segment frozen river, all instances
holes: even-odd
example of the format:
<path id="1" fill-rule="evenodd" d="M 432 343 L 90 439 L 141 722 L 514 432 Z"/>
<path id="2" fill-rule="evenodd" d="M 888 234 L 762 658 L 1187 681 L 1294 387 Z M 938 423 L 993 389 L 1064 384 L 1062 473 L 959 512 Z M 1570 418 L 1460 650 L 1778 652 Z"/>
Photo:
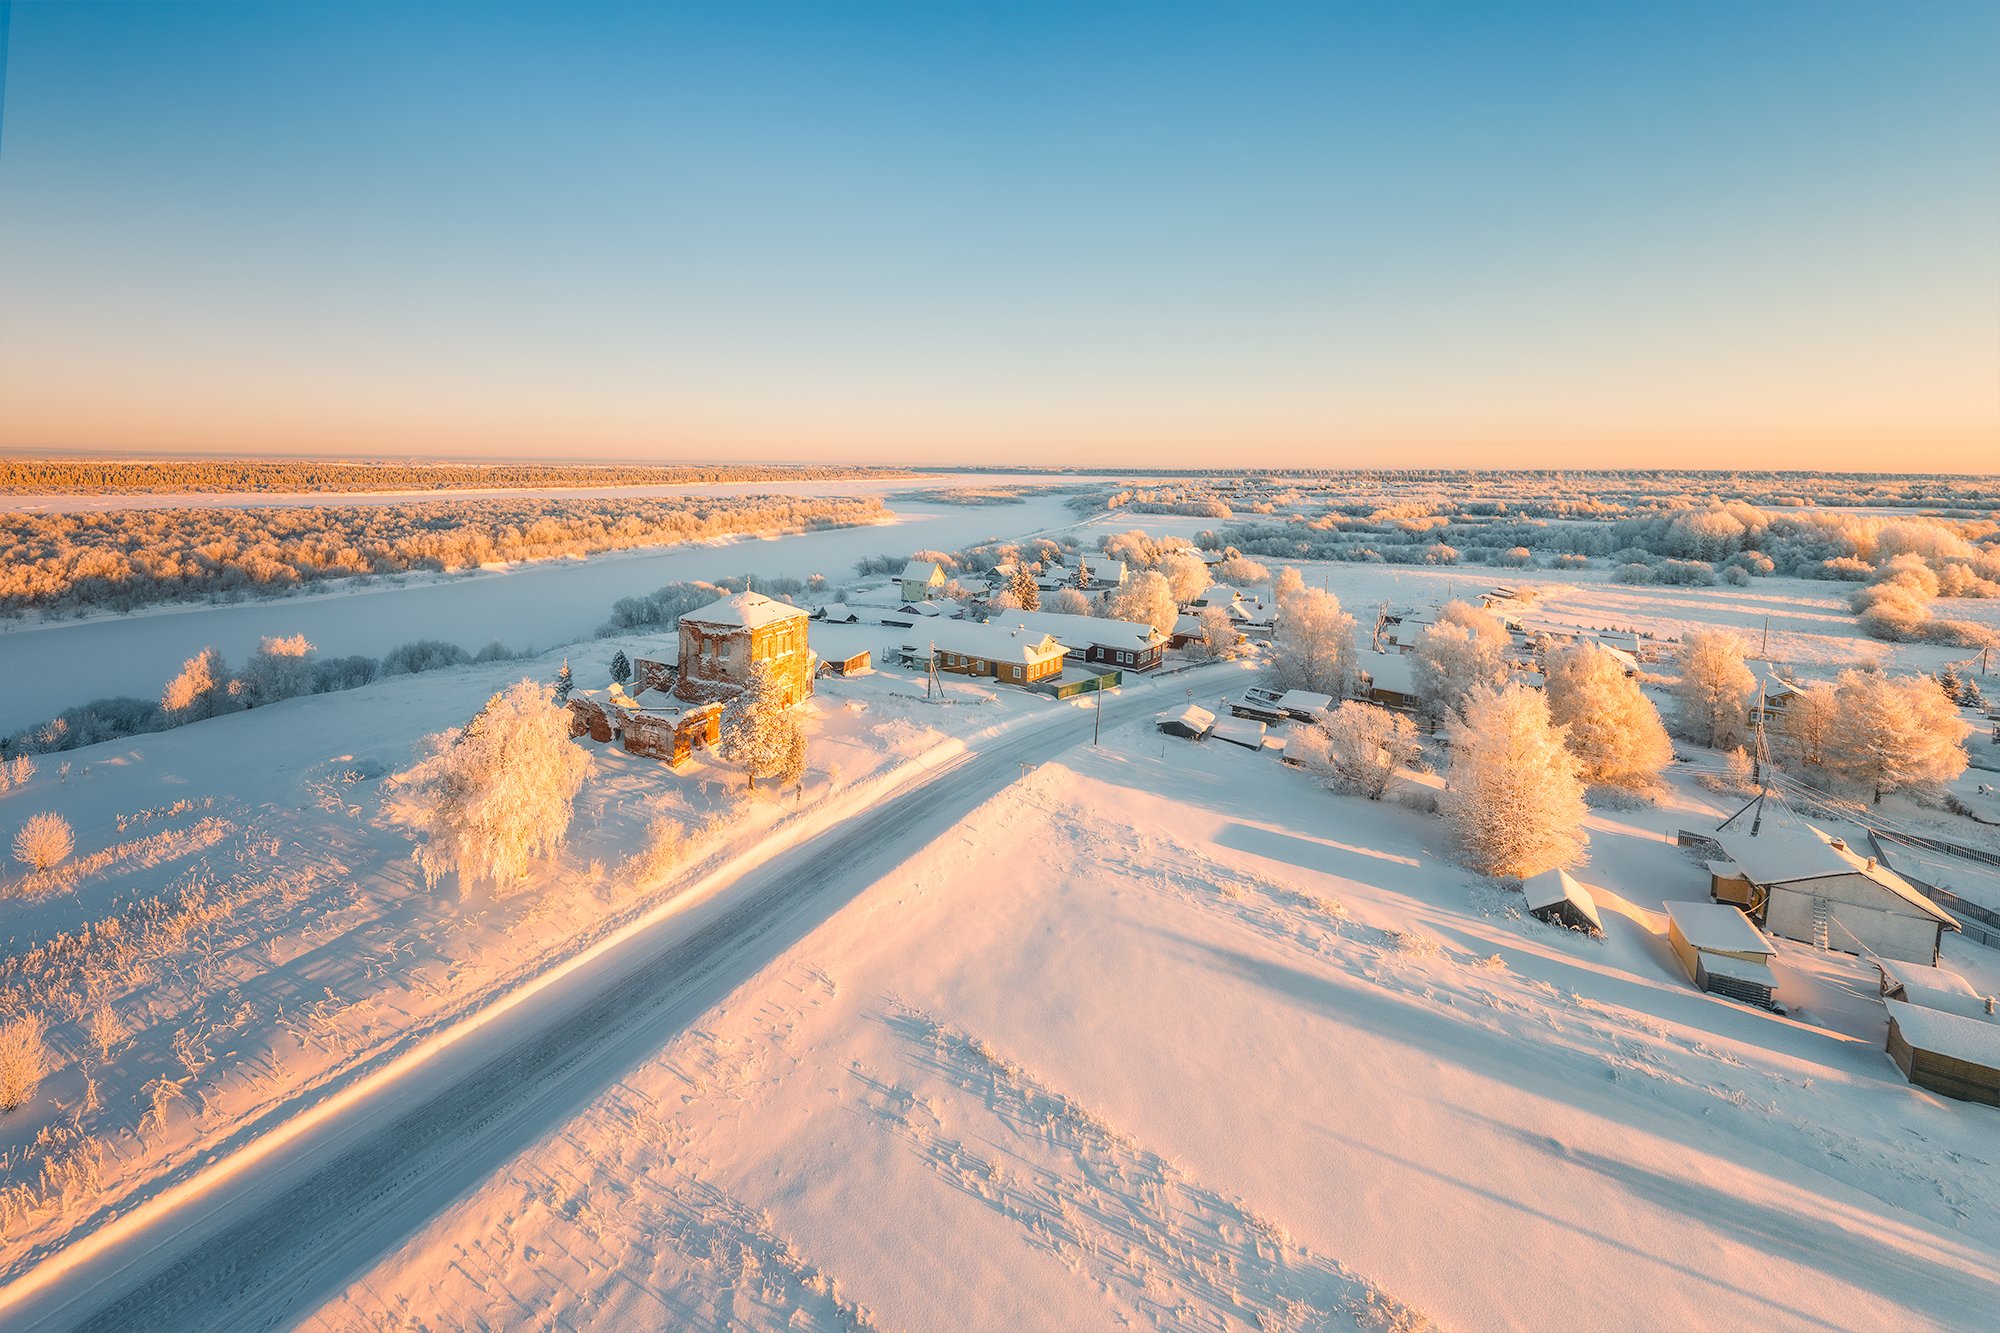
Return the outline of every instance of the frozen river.
<path id="1" fill-rule="evenodd" d="M 1009 539 L 1070 525 L 1077 520 L 1059 495 L 1034 496 L 1023 504 L 964 506 L 900 499 L 892 491 L 913 483 L 876 483 L 896 515 L 896 523 L 606 555 L 585 560 L 544 562 L 498 571 L 351 586 L 343 591 L 283 599 L 156 610 L 116 617 L 0 630 L 0 734 L 46 719 L 63 709 L 109 695 L 155 696 L 184 659 L 210 645 L 237 664 L 266 637 L 302 633 L 326 656 L 379 655 L 400 644 L 421 638 L 443 639 L 474 651 L 490 641 L 542 649 L 586 639 L 607 619 L 613 602 L 672 582 L 738 575 L 842 578 L 864 556 L 921 549 L 952 549 L 994 538 Z M 825 492 L 854 493 L 850 483 L 821 484 Z"/>

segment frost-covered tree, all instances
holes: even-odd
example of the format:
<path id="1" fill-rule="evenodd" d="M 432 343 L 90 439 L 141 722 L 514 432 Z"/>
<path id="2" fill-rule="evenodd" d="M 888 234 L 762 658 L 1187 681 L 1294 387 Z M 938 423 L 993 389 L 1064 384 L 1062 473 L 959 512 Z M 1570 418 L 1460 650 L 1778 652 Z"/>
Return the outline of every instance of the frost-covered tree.
<path id="1" fill-rule="evenodd" d="M 35 872 L 42 872 L 52 868 L 68 858 L 74 849 L 73 833 L 70 824 L 61 816 L 52 812 L 43 812 L 30 817 L 18 831 L 13 843 L 14 858 Z"/>
<path id="2" fill-rule="evenodd" d="M 1504 624 L 1489 612 L 1460 599 L 1448 602 L 1438 610 L 1436 623 L 1463 627 L 1477 640 L 1504 653 L 1511 644 L 1511 638 Z"/>
<path id="3" fill-rule="evenodd" d="M 564 658 L 553 686 L 553 701 L 559 705 L 566 705 L 574 687 L 573 676 L 569 661 Z"/>
<path id="4" fill-rule="evenodd" d="M 1398 768 L 1413 764 L 1420 750 L 1416 729 L 1408 717 L 1368 704 L 1350 700 L 1342 703 L 1315 727 L 1321 740 L 1308 749 L 1316 762 L 1312 763 L 1337 790 L 1379 801 Z"/>
<path id="5" fill-rule="evenodd" d="M 301 633 L 286 637 L 264 637 L 258 651 L 247 660 L 242 678 L 244 703 L 254 707 L 312 693 L 314 647 Z"/>
<path id="6" fill-rule="evenodd" d="M 1551 723 L 1547 703 L 1539 692 L 1518 684 L 1500 688 L 1480 684 L 1467 695 L 1461 714 L 1447 719 L 1451 756 L 1441 809 L 1466 864 L 1487 875 L 1521 877 L 1574 865 L 1583 857 L 1587 842 L 1583 827 L 1586 815 L 1579 761 L 1566 747 L 1561 730 Z"/>
<path id="7" fill-rule="evenodd" d="M 233 705 L 230 676 L 219 651 L 211 647 L 186 660 L 180 672 L 166 684 L 161 697 L 161 708 L 180 722 L 204 720 L 229 710 Z"/>
<path id="8" fill-rule="evenodd" d="M 1156 570 L 1146 570 L 1129 579 L 1126 585 L 1110 596 L 1107 606 L 1107 615 L 1111 618 L 1152 625 L 1160 634 L 1171 634 L 1179 616 L 1179 610 L 1166 577 Z"/>
<path id="9" fill-rule="evenodd" d="M 1343 611 L 1337 597 L 1326 591 L 1300 587 L 1279 600 L 1273 627 L 1271 674 L 1280 688 L 1307 690 L 1340 698 L 1350 691 L 1355 653 L 1355 620 Z"/>
<path id="10" fill-rule="evenodd" d="M 1185 606 L 1201 596 L 1211 584 L 1207 565 L 1198 553 L 1187 549 L 1166 554 L 1159 567 L 1160 571 L 1167 579 L 1176 604 Z"/>
<path id="11" fill-rule="evenodd" d="M 47 1070 L 48 1054 L 44 1036 L 44 1020 L 39 1014 L 23 1011 L 0 1021 L 0 1111 L 11 1111 L 22 1105 L 31 1097 Z"/>
<path id="12" fill-rule="evenodd" d="M 1650 787 L 1672 758 L 1672 746 L 1656 708 L 1616 658 L 1595 644 L 1581 643 L 1552 651 L 1543 658 L 1549 713 L 1554 724 L 1564 730 L 1567 746 L 1580 760 L 1584 782 L 1632 788 Z"/>
<path id="13" fill-rule="evenodd" d="M 1838 724 L 1840 705 L 1833 687 L 1822 682 L 1801 688 L 1784 710 L 1780 727 L 1783 736 L 1792 743 L 1799 763 L 1808 767 L 1820 767 L 1826 762 L 1827 746 Z"/>
<path id="14" fill-rule="evenodd" d="M 1305 589 L 1304 577 L 1296 566 L 1282 566 L 1272 583 L 1272 592 L 1274 605 L 1282 605 L 1288 597 L 1295 595 Z"/>
<path id="15" fill-rule="evenodd" d="M 1007 593 L 1015 609 L 1034 611 L 1040 609 L 1040 592 L 1035 577 L 1024 562 L 1017 564 L 1008 586 Z"/>
<path id="16" fill-rule="evenodd" d="M 1733 632 L 1716 629 L 1690 629 L 1681 642 L 1679 656 L 1682 676 L 1675 689 L 1678 698 L 1681 723 L 1691 740 L 1720 750 L 1738 745 L 1747 731 L 1749 699 L 1756 689 L 1756 680 L 1745 661 L 1745 642 Z"/>
<path id="17" fill-rule="evenodd" d="M 1875 671 L 1849 670 L 1841 674 L 1834 688 L 1838 720 L 1826 743 L 1826 767 L 1843 779 L 1871 789 L 1877 804 L 1886 792 L 1945 783 L 1964 772 L 1969 761 L 1963 744 L 1971 729 L 1933 679 L 1926 677 L 1893 679 Z"/>
<path id="18" fill-rule="evenodd" d="M 1220 607 L 1208 607 L 1203 609 L 1198 618 L 1200 637 L 1193 646 L 1197 656 L 1213 660 L 1218 660 L 1229 655 L 1237 648 L 1243 636 L 1226 610 Z"/>
<path id="19" fill-rule="evenodd" d="M 728 704 L 723 721 L 721 743 L 724 756 L 744 766 L 750 789 L 754 790 L 759 777 L 778 777 L 785 767 L 796 723 L 785 704 L 781 689 L 767 661 L 754 664 L 747 686 Z"/>
<path id="20" fill-rule="evenodd" d="M 1434 722 L 1442 722 L 1459 711 L 1472 691 L 1483 687 L 1496 688 L 1506 683 L 1512 673 L 1503 631 L 1502 641 L 1497 644 L 1475 627 L 1441 620 L 1427 628 L 1407 653 L 1412 660 L 1412 678 L 1421 709 Z"/>
<path id="21" fill-rule="evenodd" d="M 484 881 L 506 884 L 523 879 L 532 861 L 552 854 L 565 843 L 575 799 L 593 764 L 590 753 L 570 740 L 568 711 L 554 705 L 550 688 L 525 679 L 493 696 L 465 728 L 428 737 L 425 758 L 390 780 L 392 817 L 426 836 L 414 855 L 430 884 L 455 873 L 464 887 Z"/>
<path id="22" fill-rule="evenodd" d="M 608 667 L 611 681 L 621 686 L 629 683 L 633 675 L 633 667 L 622 649 L 615 652 Z"/>
<path id="23" fill-rule="evenodd" d="M 1044 609 L 1054 613 L 1085 616 L 1093 615 L 1093 603 L 1089 596 L 1073 587 L 1064 587 L 1054 591 L 1045 603 Z"/>

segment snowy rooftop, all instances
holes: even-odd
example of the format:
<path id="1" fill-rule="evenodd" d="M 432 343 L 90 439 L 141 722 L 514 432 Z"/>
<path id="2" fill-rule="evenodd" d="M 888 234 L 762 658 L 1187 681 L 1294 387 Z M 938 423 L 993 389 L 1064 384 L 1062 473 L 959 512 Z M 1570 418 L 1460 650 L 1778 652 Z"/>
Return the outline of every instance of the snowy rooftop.
<path id="1" fill-rule="evenodd" d="M 1976 998 L 1978 993 L 1960 974 L 1944 968 L 1877 958 L 1876 962 L 1890 987 L 1903 989 L 1911 1003 L 1930 1004 L 1929 996 L 1947 994 Z"/>
<path id="2" fill-rule="evenodd" d="M 1374 688 L 1407 695 L 1415 693 L 1413 664 L 1409 658 L 1395 654 L 1364 652 L 1357 657 L 1357 670 L 1367 673 Z"/>
<path id="3" fill-rule="evenodd" d="M 696 611 L 685 613 L 681 620 L 707 625 L 756 629 L 794 619 L 804 619 L 806 614 L 803 610 L 753 592 L 746 591 L 717 601 Z"/>
<path id="4" fill-rule="evenodd" d="M 1889 999 L 1886 1003 L 1890 1018 L 1910 1046 L 1990 1068 L 2000 1069 L 2000 1022 L 1951 1013 Z"/>
<path id="5" fill-rule="evenodd" d="M 1542 910 L 1556 905 L 1566 900 L 1573 903 L 1593 922 L 1601 926 L 1595 906 L 1594 899 L 1586 888 L 1565 870 L 1554 869 L 1526 878 L 1522 883 L 1522 890 L 1530 910 Z"/>
<path id="6" fill-rule="evenodd" d="M 1262 749 L 1267 730 L 1264 723 L 1248 719 L 1231 718 L 1217 721 L 1212 733 L 1217 739 L 1254 749 Z"/>
<path id="7" fill-rule="evenodd" d="M 1774 955 L 1776 950 L 1741 911 L 1730 905 L 1699 902 L 1667 902 L 1664 908 L 1686 942 L 1697 950 Z"/>
<path id="8" fill-rule="evenodd" d="M 1957 929 L 1957 921 L 1899 875 L 1871 857 L 1862 857 L 1812 824 L 1785 818 L 1768 819 L 1757 835 L 1734 828 L 1718 831 L 1715 838 L 1744 876 L 1751 882 L 1764 887 L 1859 873 L 1943 924 Z"/>
<path id="9" fill-rule="evenodd" d="M 1143 651 L 1164 641 L 1150 624 L 1082 615 L 1035 611 L 1008 611 L 1000 613 L 989 623 L 1024 627 L 1030 631 L 1049 634 L 1071 649 L 1094 646 L 1130 651 Z"/>
<path id="10" fill-rule="evenodd" d="M 1214 727 L 1216 721 L 1215 714 L 1211 711 L 1192 704 L 1175 712 L 1161 714 L 1159 721 L 1164 724 L 1177 722 L 1192 731 L 1204 734 Z"/>
<path id="11" fill-rule="evenodd" d="M 965 621 L 938 618 L 925 620 L 920 627 L 922 637 L 911 640 L 910 647 L 919 651 L 933 644 L 937 650 L 979 659 L 1016 663 L 1038 663 L 1065 652 L 1063 644 L 1044 632 L 995 622 L 982 624 Z"/>
<path id="12" fill-rule="evenodd" d="M 935 562 L 922 562 L 913 560 L 906 564 L 901 576 L 905 580 L 916 580 L 928 582 L 934 575 L 942 574 L 942 567 Z"/>
<path id="13" fill-rule="evenodd" d="M 1285 692 L 1278 701 L 1278 706 L 1287 711 L 1295 711 L 1318 713 L 1325 712 L 1333 706 L 1334 701 L 1331 695 L 1304 690 L 1292 689 Z"/>

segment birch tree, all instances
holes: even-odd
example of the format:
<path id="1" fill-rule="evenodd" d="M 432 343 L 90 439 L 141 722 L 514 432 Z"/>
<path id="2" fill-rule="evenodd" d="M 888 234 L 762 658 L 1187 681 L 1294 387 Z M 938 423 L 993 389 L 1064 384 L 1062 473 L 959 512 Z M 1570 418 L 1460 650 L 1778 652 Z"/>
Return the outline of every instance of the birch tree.
<path id="1" fill-rule="evenodd" d="M 1555 650 L 1543 659 L 1548 708 L 1552 722 L 1564 731 L 1567 747 L 1579 760 L 1584 782 L 1630 788 L 1649 788 L 1672 759 L 1672 745 L 1656 708 L 1617 659 L 1594 644 L 1581 643 Z"/>
<path id="2" fill-rule="evenodd" d="M 1838 724 L 1840 704 L 1833 686 L 1823 683 L 1816 683 L 1800 689 L 1783 711 L 1780 731 L 1793 747 L 1799 762 L 1804 766 L 1818 768 L 1826 763 L 1828 745 Z"/>
<path id="3" fill-rule="evenodd" d="M 1185 606 L 1198 598 L 1209 588 L 1211 582 L 1207 566 L 1199 553 L 1183 550 L 1170 553 L 1160 562 L 1159 570 L 1168 580 L 1172 595 L 1177 605 Z"/>
<path id="4" fill-rule="evenodd" d="M 1498 688 L 1507 682 L 1512 672 L 1504 641 L 1497 643 L 1466 624 L 1441 621 L 1427 628 L 1407 653 L 1412 660 L 1412 676 L 1420 707 L 1433 722 L 1443 722 L 1458 712 L 1472 691 L 1483 687 Z"/>
<path id="5" fill-rule="evenodd" d="M 286 637 L 264 637 L 257 653 L 252 654 L 246 663 L 242 679 L 244 702 L 250 706 L 259 706 L 311 693 L 314 646 L 301 633 Z"/>
<path id="6" fill-rule="evenodd" d="M 1834 688 L 1837 718 L 1825 744 L 1826 768 L 1844 779 L 1871 789 L 1877 805 L 1885 793 L 1915 787 L 1940 785 L 1962 774 L 1969 763 L 1963 742 L 1972 730 L 1934 680 L 1927 677 L 1893 679 L 1875 671 L 1849 670 L 1841 674 Z"/>
<path id="7" fill-rule="evenodd" d="M 488 880 L 506 885 L 524 879 L 531 862 L 554 854 L 566 840 L 576 795 L 594 764 L 589 752 L 571 741 L 568 711 L 554 704 L 550 688 L 525 679 L 493 696 L 465 728 L 428 737 L 423 760 L 389 780 L 391 817 L 425 836 L 414 857 L 431 885 L 454 873 L 464 887 Z"/>
<path id="8" fill-rule="evenodd" d="M 164 688 L 161 700 L 162 709 L 182 722 L 208 719 L 229 710 L 231 702 L 230 678 L 220 652 L 211 646 L 185 661 L 181 670 Z"/>
<path id="9" fill-rule="evenodd" d="M 1452 752 L 1441 810 L 1467 865 L 1485 875 L 1522 877 L 1579 863 L 1588 844 L 1583 826 L 1586 817 L 1580 761 L 1566 748 L 1562 731 L 1551 723 L 1547 703 L 1539 692 L 1516 683 L 1499 689 L 1483 684 L 1469 692 L 1460 715 L 1451 716 L 1446 724 Z"/>
<path id="10" fill-rule="evenodd" d="M 1272 676 L 1281 688 L 1306 690 L 1339 698 L 1348 693 L 1353 677 L 1355 621 L 1342 610 L 1339 599 L 1328 591 L 1300 587 L 1279 600 L 1273 631 Z"/>
<path id="11" fill-rule="evenodd" d="M 1107 614 L 1112 618 L 1151 625 L 1160 634 L 1171 635 L 1179 618 L 1179 610 L 1166 577 L 1156 570 L 1146 570 L 1129 579 L 1127 584 L 1112 595 L 1107 605 Z"/>
<path id="12" fill-rule="evenodd" d="M 1417 732 L 1410 718 L 1376 706 L 1351 700 L 1342 703 L 1314 728 L 1320 733 L 1319 743 L 1308 748 L 1313 762 L 1334 789 L 1380 801 L 1397 769 L 1414 763 L 1419 751 Z"/>
<path id="13" fill-rule="evenodd" d="M 1739 743 L 1747 731 L 1749 699 L 1757 684 L 1745 661 L 1744 640 L 1727 630 L 1690 630 L 1681 642 L 1679 656 L 1682 675 L 1676 687 L 1681 723 L 1692 741 L 1718 749 L 1727 749 Z"/>

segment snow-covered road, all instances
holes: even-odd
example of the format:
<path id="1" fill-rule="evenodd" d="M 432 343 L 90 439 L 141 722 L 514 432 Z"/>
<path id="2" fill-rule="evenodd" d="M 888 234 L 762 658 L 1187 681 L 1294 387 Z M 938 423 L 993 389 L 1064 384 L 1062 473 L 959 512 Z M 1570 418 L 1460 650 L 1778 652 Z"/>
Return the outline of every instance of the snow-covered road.
<path id="1" fill-rule="evenodd" d="M 496 1169 L 729 994 L 737 984 L 1019 776 L 1022 764 L 1047 759 L 1089 739 L 1087 710 L 1062 709 L 947 762 L 899 793 L 762 864 L 693 907 L 630 938 L 597 961 L 464 1036 L 420 1067 L 301 1134 L 247 1170 L 231 1172 L 181 1205 L 80 1259 L 58 1255 L 0 1299 L 0 1322 L 9 1327 L 162 1328 L 261 1328 L 281 1324 L 337 1290 L 369 1261 Z M 1110 713 L 1127 721 L 1151 713 L 1154 686 L 1112 701 Z M 1157 684 L 1178 688 L 1202 671 Z"/>

